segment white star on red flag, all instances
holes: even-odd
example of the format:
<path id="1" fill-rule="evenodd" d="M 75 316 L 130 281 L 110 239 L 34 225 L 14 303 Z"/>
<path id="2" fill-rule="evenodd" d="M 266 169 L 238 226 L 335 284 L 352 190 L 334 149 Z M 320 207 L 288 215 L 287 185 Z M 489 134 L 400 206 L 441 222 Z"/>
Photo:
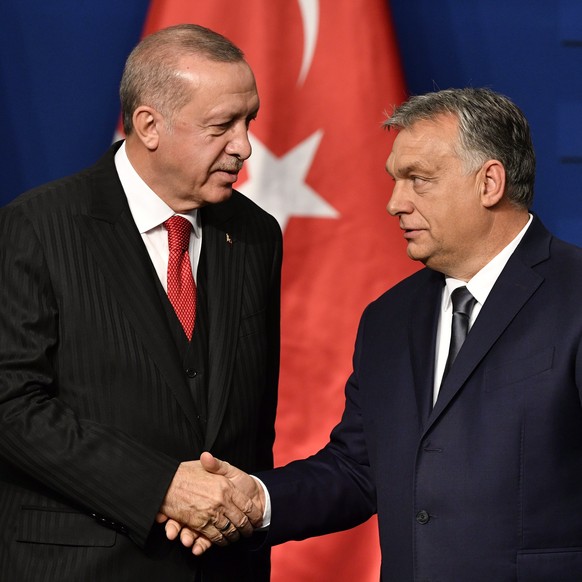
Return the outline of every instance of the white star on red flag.
<path id="1" fill-rule="evenodd" d="M 249 179 L 239 187 L 240 191 L 276 218 L 284 231 L 290 216 L 337 218 L 339 212 L 308 185 L 306 179 L 323 134 L 322 130 L 318 130 L 281 157 L 276 157 L 256 136 L 250 135 L 253 151 L 252 155 L 245 163 Z"/>

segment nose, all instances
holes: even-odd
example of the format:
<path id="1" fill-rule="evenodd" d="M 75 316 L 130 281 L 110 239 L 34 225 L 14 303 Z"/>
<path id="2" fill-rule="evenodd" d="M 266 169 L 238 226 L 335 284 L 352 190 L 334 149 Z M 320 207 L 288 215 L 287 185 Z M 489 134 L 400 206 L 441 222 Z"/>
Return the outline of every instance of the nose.
<path id="1" fill-rule="evenodd" d="M 242 160 L 246 160 L 250 157 L 252 150 L 250 142 L 246 123 L 238 123 L 232 127 L 230 138 L 227 143 L 225 149 L 226 153 Z"/>
<path id="2" fill-rule="evenodd" d="M 388 213 L 393 216 L 410 213 L 413 211 L 413 206 L 406 192 L 406 181 L 396 180 L 394 183 L 394 187 L 386 208 Z"/>

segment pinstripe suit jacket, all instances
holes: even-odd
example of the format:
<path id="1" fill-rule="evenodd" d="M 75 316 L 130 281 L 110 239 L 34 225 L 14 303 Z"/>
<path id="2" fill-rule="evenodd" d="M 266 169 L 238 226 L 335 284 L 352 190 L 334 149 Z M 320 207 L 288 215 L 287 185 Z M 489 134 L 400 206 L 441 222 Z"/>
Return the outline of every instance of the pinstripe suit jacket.
<path id="1" fill-rule="evenodd" d="M 209 340 L 208 367 L 208 427 L 203 431 L 161 301 L 156 277 L 148 255 L 134 223 L 113 163 L 115 145 L 95 167 L 24 194 L 0 211 L 0 578 L 3 582 L 195 580 L 266 580 L 269 557 L 238 544 L 224 550 L 216 548 L 199 560 L 178 545 L 167 542 L 153 520 L 180 461 L 197 458 L 205 449 L 251 472 L 271 466 L 279 354 L 279 303 L 282 244 L 280 229 L 274 219 L 236 191 L 227 202 L 202 209 L 203 251 L 207 269 Z"/>

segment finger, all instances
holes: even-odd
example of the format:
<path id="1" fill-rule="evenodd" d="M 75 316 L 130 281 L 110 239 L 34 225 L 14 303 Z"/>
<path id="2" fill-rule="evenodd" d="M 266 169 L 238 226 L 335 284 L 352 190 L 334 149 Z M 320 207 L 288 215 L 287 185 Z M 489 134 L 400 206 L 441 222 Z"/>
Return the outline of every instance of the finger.
<path id="1" fill-rule="evenodd" d="M 218 529 L 214 528 L 209 535 L 205 535 L 212 543 L 221 547 L 229 546 L 229 542 L 223 534 Z"/>
<path id="2" fill-rule="evenodd" d="M 240 538 L 240 534 L 237 528 L 230 520 L 231 519 L 226 518 L 226 522 L 221 526 L 216 526 L 222 535 L 230 542 L 237 542 Z"/>
<path id="3" fill-rule="evenodd" d="M 242 531 L 247 529 L 250 522 L 249 518 L 245 515 L 243 513 L 243 516 L 235 526 L 239 532 L 243 532 Z"/>
<path id="4" fill-rule="evenodd" d="M 218 526 L 218 524 L 216 524 L 217 529 L 222 533 L 224 534 L 225 533 L 231 529 L 231 522 L 227 517 L 225 524 L 222 526 Z"/>
<path id="5" fill-rule="evenodd" d="M 158 513 L 155 518 L 156 523 L 160 523 L 158 524 L 164 523 L 168 520 L 168 516 L 162 513 Z"/>
<path id="6" fill-rule="evenodd" d="M 210 452 L 203 452 L 200 458 L 200 461 L 204 469 L 209 472 L 217 474 L 226 474 L 226 467 L 224 466 L 228 464 L 213 456 Z"/>
<path id="7" fill-rule="evenodd" d="M 225 532 L 223 532 L 223 534 L 228 540 L 231 543 L 238 541 L 241 537 L 241 534 L 234 525 L 231 525 L 231 528 Z"/>
<path id="8" fill-rule="evenodd" d="M 242 512 L 236 510 L 236 508 L 228 513 L 225 513 L 225 517 L 230 516 L 229 522 L 230 522 L 228 529 L 224 526 L 220 530 L 230 542 L 237 541 L 242 537 L 248 537 L 252 535 L 255 528 L 251 523 L 247 515 Z"/>
<path id="9" fill-rule="evenodd" d="M 175 540 L 179 535 L 182 528 L 180 524 L 174 520 L 168 519 L 165 526 L 166 537 L 171 541 Z"/>
<path id="10" fill-rule="evenodd" d="M 196 556 L 200 556 L 212 546 L 212 542 L 205 537 L 199 536 L 195 541 L 192 547 L 192 553 Z"/>
<path id="11" fill-rule="evenodd" d="M 192 547 L 196 540 L 198 536 L 198 534 L 192 531 L 187 528 L 182 528 L 180 535 L 180 542 L 186 547 Z"/>
<path id="12" fill-rule="evenodd" d="M 240 533 L 246 537 L 252 535 L 254 529 L 262 526 L 263 516 L 262 512 L 246 495 L 235 488 L 232 492 L 232 501 L 240 511 L 237 515 L 233 515 L 231 520 Z"/>

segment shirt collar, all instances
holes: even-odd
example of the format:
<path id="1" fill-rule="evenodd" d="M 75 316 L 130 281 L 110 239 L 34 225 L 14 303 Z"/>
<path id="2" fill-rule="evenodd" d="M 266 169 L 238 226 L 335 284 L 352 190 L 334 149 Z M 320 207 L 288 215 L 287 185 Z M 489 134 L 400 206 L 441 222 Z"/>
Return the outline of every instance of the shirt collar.
<path id="1" fill-rule="evenodd" d="M 124 142 L 115 154 L 115 165 L 129 205 L 132 216 L 140 233 L 145 233 L 159 226 L 176 213 L 148 186 L 135 170 L 128 158 Z M 195 209 L 185 214 L 179 214 L 191 222 L 195 236 L 200 239 L 201 231 L 199 212 Z"/>
<path id="2" fill-rule="evenodd" d="M 534 217 L 530 213 L 528 222 L 513 240 L 488 263 L 467 282 L 455 279 L 451 277 L 446 277 L 444 295 L 445 309 L 451 309 L 451 294 L 456 288 L 466 285 L 468 289 L 480 305 L 483 305 L 486 299 L 506 264 L 509 259 L 519 244 L 529 227 Z"/>

